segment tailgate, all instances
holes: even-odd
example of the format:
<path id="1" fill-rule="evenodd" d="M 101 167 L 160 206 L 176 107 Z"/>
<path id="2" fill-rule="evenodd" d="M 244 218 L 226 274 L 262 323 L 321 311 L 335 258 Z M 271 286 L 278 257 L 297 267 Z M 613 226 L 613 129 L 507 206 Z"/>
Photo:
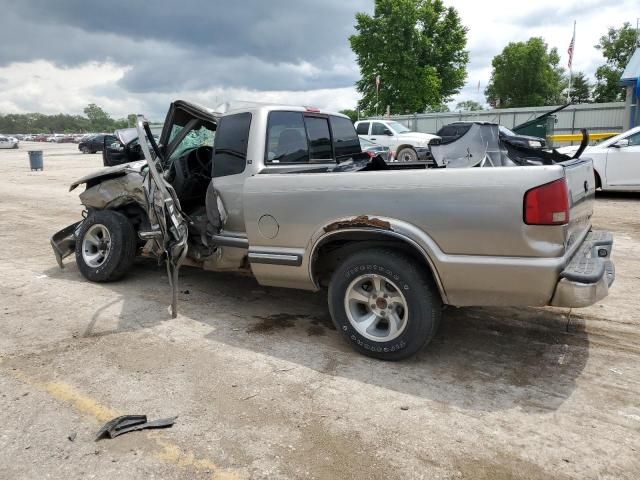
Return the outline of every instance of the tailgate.
<path id="1" fill-rule="evenodd" d="M 595 180 L 592 160 L 589 158 L 580 158 L 560 163 L 565 171 L 565 177 L 568 185 L 570 210 L 569 217 L 569 222 L 567 226 L 567 248 L 571 247 L 576 241 L 580 241 L 586 233 L 591 228 L 591 217 L 593 213 L 593 206 L 595 195 Z"/>

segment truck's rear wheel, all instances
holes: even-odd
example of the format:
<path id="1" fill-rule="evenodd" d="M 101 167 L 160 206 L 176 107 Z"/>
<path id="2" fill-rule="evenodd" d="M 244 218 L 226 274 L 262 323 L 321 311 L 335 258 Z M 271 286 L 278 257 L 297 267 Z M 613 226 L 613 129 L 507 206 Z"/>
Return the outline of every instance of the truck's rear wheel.
<path id="1" fill-rule="evenodd" d="M 75 254 L 78 267 L 82 275 L 90 281 L 99 282 L 114 281 L 124 276 L 134 262 L 136 250 L 136 236 L 134 228 L 126 216 L 118 212 L 108 210 L 92 212 L 82 223 L 76 242 Z"/>
<path id="2" fill-rule="evenodd" d="M 346 259 L 334 272 L 329 289 L 329 307 L 334 323 L 354 349 L 366 355 L 385 360 L 399 360 L 415 354 L 433 338 L 440 320 L 442 305 L 437 289 L 427 272 L 404 254 L 394 250 L 372 249 L 356 253 Z"/>
<path id="3" fill-rule="evenodd" d="M 405 147 L 398 152 L 396 159 L 401 162 L 413 162 L 418 161 L 418 156 L 416 152 L 413 148 L 409 147 Z"/>

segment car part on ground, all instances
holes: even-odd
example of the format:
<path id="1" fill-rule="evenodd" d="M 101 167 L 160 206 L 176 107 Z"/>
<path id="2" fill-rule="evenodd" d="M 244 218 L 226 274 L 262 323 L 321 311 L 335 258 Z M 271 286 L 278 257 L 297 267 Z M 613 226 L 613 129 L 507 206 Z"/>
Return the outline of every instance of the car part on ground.
<path id="1" fill-rule="evenodd" d="M 95 441 L 105 438 L 113 438 L 126 433 L 147 429 L 167 428 L 173 426 L 178 416 L 157 420 L 149 422 L 146 415 L 124 415 L 115 418 L 107 422 L 98 432 L 96 436 Z"/>

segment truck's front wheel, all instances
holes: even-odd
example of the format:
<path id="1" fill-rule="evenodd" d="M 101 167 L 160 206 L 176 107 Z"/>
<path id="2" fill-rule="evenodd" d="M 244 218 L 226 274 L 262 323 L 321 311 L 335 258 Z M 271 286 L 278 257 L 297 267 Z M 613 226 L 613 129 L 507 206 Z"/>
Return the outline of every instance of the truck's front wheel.
<path id="1" fill-rule="evenodd" d="M 135 231 L 131 223 L 126 216 L 118 212 L 108 210 L 92 212 L 82 223 L 76 242 L 75 252 L 77 265 L 82 275 L 90 281 L 99 282 L 113 281 L 119 279 L 129 270 L 135 258 L 137 244 Z"/>
<path id="2" fill-rule="evenodd" d="M 385 360 L 399 360 L 415 354 L 433 338 L 440 320 L 442 305 L 440 297 L 432 279 L 424 270 L 407 256 L 394 250 L 372 249 L 356 253 L 345 260 L 333 274 L 329 289 L 329 307 L 334 323 L 354 349 L 366 355 Z"/>

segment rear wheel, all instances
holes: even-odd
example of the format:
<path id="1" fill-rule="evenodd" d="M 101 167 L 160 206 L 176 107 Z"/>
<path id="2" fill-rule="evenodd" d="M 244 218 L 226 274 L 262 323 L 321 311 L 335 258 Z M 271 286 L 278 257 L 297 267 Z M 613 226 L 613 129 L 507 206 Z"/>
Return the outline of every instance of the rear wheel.
<path id="1" fill-rule="evenodd" d="M 410 147 L 406 147 L 404 148 L 398 152 L 397 157 L 397 161 L 406 162 L 413 162 L 418 161 L 418 157 L 416 151 L 412 148 Z"/>
<path id="2" fill-rule="evenodd" d="M 82 275 L 90 281 L 99 282 L 105 282 L 117 280 L 127 273 L 135 258 L 137 244 L 135 231 L 128 218 L 119 212 L 105 210 L 91 213 L 82 223 L 76 242 L 75 254 L 78 267 Z"/>
<path id="3" fill-rule="evenodd" d="M 399 360 L 415 354 L 433 338 L 440 320 L 442 305 L 436 286 L 426 271 L 405 255 L 394 250 L 372 249 L 356 253 L 346 259 L 333 274 L 329 289 L 329 308 L 335 325 L 355 350 L 366 355 L 385 360 Z"/>

